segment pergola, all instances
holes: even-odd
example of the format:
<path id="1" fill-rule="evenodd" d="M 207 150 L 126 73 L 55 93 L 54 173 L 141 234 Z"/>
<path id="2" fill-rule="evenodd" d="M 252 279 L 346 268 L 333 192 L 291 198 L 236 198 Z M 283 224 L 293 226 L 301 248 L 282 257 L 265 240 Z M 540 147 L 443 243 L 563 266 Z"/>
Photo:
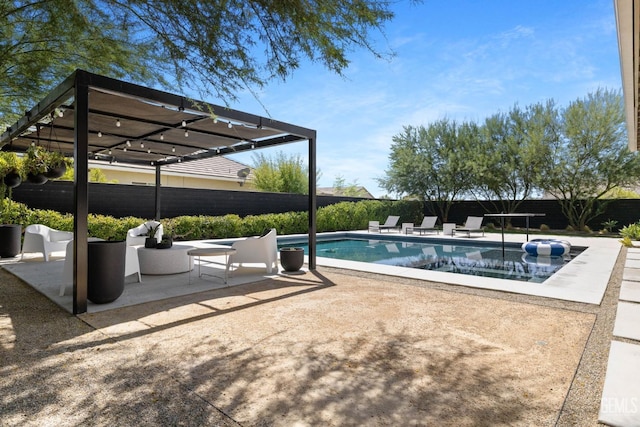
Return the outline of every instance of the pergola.
<path id="1" fill-rule="evenodd" d="M 94 159 L 123 164 L 140 164 L 156 166 L 156 189 L 155 206 L 156 220 L 160 215 L 160 185 L 161 167 L 165 165 L 301 141 L 308 141 L 309 171 L 316 171 L 316 131 L 267 118 L 94 74 L 81 70 L 76 70 L 46 97 L 1 135 L 0 142 L 3 151 L 25 152 L 32 144 L 39 144 L 74 158 L 74 242 L 73 314 L 87 312 L 88 248 L 88 159 Z M 315 173 L 309 173 L 309 270 L 316 269 L 316 186 Z"/>

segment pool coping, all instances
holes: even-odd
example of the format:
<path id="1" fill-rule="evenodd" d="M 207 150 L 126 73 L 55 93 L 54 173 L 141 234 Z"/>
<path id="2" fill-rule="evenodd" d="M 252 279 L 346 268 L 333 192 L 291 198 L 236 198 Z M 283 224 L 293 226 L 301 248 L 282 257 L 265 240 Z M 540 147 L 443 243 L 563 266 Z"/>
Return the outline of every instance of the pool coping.
<path id="1" fill-rule="evenodd" d="M 552 238 L 566 240 L 574 246 L 582 246 L 588 248 L 543 283 L 535 283 L 444 272 L 334 259 L 321 257 L 316 258 L 317 265 L 429 281 L 485 289 L 551 298 L 597 305 L 601 303 L 614 267 L 622 246 L 617 238 L 595 237 L 580 237 L 536 234 L 533 238 Z M 497 244 L 501 244 L 501 234 L 487 233 L 482 237 L 463 237 L 435 235 L 409 236 L 413 242 L 422 239 L 440 239 L 479 242 Z M 365 231 L 321 233 L 317 235 L 336 237 L 360 237 L 365 236 L 385 239 L 404 236 L 398 233 L 369 233 Z M 504 234 L 505 243 L 524 243 L 525 237 L 519 234 Z M 278 236 L 279 242 L 307 237 L 305 235 Z M 306 255 L 304 260 L 308 262 Z"/>

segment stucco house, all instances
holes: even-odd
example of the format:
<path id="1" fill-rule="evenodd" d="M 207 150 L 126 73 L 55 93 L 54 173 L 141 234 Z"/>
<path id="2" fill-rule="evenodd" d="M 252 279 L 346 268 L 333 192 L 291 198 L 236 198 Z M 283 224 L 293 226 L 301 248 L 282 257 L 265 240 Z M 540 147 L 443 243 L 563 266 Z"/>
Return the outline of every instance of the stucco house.
<path id="1" fill-rule="evenodd" d="M 223 156 L 218 156 L 188 162 L 166 165 L 162 167 L 161 186 L 188 188 L 233 190 L 240 191 L 252 189 L 251 181 L 253 177 L 250 167 Z M 89 169 L 100 169 L 104 174 L 107 180 L 121 184 L 145 185 L 154 186 L 156 177 L 154 166 L 138 165 L 122 165 L 96 160 L 89 160 Z"/>

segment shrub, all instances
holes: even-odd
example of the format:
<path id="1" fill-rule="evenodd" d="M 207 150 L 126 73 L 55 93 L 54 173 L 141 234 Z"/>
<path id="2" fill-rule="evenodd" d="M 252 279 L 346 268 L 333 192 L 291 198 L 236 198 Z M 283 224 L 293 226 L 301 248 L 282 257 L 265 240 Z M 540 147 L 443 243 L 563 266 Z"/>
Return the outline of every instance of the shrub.
<path id="1" fill-rule="evenodd" d="M 541 224 L 540 227 L 540 231 L 545 232 L 549 231 L 550 229 L 550 227 L 549 226 L 545 224 Z"/>
<path id="2" fill-rule="evenodd" d="M 640 221 L 633 224 L 631 224 L 622 228 L 619 233 L 623 237 L 627 237 L 632 240 L 640 240 Z"/>

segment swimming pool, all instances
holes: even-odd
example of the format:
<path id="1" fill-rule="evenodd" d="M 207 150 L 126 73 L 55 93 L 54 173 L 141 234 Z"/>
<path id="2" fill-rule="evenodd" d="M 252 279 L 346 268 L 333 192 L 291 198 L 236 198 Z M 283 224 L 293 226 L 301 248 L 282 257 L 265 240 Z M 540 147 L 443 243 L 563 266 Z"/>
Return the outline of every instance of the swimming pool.
<path id="1" fill-rule="evenodd" d="M 432 239 L 424 238 L 375 236 L 375 238 L 348 237 L 332 238 L 318 238 L 316 246 L 317 256 L 321 257 L 385 265 L 461 274 L 528 282 L 541 283 L 550 277 L 586 248 L 582 247 L 573 247 L 567 257 L 536 257 L 526 254 L 517 243 L 505 243 L 504 257 L 501 244 L 494 242 L 465 242 L 458 239 Z M 306 240 L 279 239 L 279 247 L 292 246 L 303 247 L 308 255 L 308 245 Z"/>

